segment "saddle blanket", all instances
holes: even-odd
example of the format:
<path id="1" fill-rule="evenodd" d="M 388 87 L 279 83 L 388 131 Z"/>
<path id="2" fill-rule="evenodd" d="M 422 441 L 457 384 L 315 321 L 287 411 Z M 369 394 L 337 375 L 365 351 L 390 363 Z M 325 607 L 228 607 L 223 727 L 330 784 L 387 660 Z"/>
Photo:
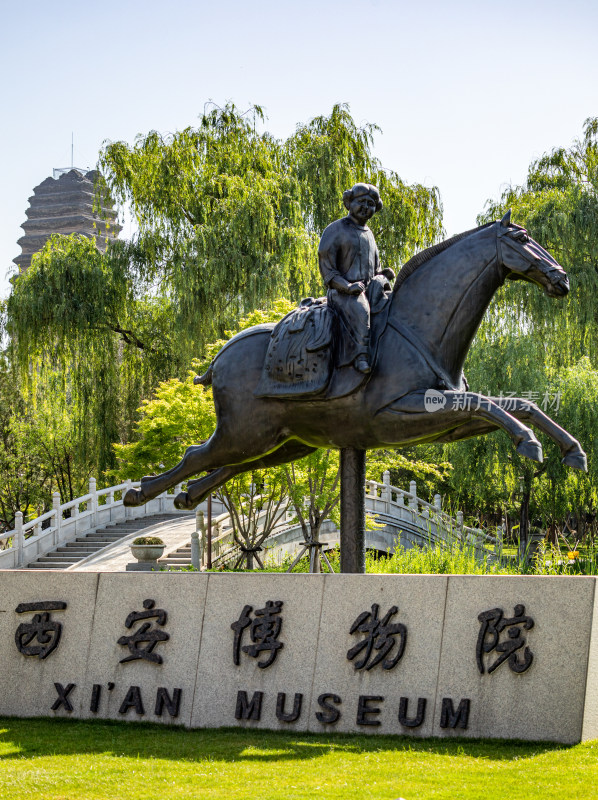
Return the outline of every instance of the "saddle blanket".
<path id="1" fill-rule="evenodd" d="M 333 348 L 334 332 L 337 321 L 335 312 L 328 307 L 325 298 L 309 298 L 302 300 L 299 306 L 284 317 L 274 328 L 271 335 L 260 381 L 254 393 L 258 397 L 274 397 L 283 398 L 316 396 L 325 392 L 331 377 L 333 362 Z"/>

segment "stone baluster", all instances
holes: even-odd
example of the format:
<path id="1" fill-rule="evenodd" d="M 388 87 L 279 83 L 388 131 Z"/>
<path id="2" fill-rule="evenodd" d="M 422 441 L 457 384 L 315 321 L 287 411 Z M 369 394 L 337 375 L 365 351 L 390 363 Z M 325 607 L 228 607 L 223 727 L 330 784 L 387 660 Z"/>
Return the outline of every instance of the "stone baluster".
<path id="1" fill-rule="evenodd" d="M 385 513 L 389 514 L 391 510 L 391 499 L 390 474 L 389 470 L 383 473 L 382 480 L 383 484 L 381 496 L 384 502 L 385 506 Z"/>
<path id="2" fill-rule="evenodd" d="M 109 510 L 109 514 L 107 522 L 112 522 L 114 513 L 112 506 L 114 505 L 115 499 L 115 494 L 113 489 L 110 489 L 105 496 L 105 504 L 112 507 Z"/>
<path id="3" fill-rule="evenodd" d="M 462 528 L 463 526 L 463 513 L 462 511 L 458 511 L 456 515 L 456 518 L 458 527 Z"/>
<path id="4" fill-rule="evenodd" d="M 71 516 L 73 520 L 73 526 L 75 535 L 79 533 L 79 524 L 78 520 L 79 514 L 79 503 L 75 501 L 71 508 Z"/>
<path id="5" fill-rule="evenodd" d="M 410 481 L 409 491 L 412 496 L 409 500 L 409 506 L 412 510 L 417 511 L 418 507 L 417 494 L 417 487 L 415 481 Z"/>
<path id="6" fill-rule="evenodd" d="M 504 531 L 502 525 L 501 526 L 497 526 L 496 530 L 495 547 L 494 549 L 496 554 L 500 557 L 502 553 L 503 545 L 503 539 Z"/>
<path id="7" fill-rule="evenodd" d="M 197 510 L 196 515 L 196 524 L 195 529 L 192 533 L 191 538 L 191 562 L 194 567 L 199 570 L 201 567 L 203 560 L 203 545 L 205 538 L 204 512 L 200 510 Z"/>
<path id="8" fill-rule="evenodd" d="M 436 510 L 440 512 L 441 510 L 442 512 L 442 499 L 440 494 L 435 494 L 434 497 L 433 504 Z"/>
<path id="9" fill-rule="evenodd" d="M 21 511 L 17 511 L 15 515 L 15 532 L 13 542 L 13 546 L 16 550 L 16 566 L 23 566 L 24 556 L 23 550 L 24 546 L 23 519 L 23 515 Z"/>
<path id="10" fill-rule="evenodd" d="M 90 527 L 97 528 L 98 524 L 98 503 L 96 479 L 93 477 L 89 477 L 89 492 L 90 496 L 89 506 L 91 513 Z"/>
<path id="11" fill-rule="evenodd" d="M 132 487 L 132 480 L 128 478 L 125 482 L 125 487 L 122 491 L 122 499 L 125 495 Z M 125 507 L 125 520 L 132 518 L 133 513 L 134 509 L 131 507 Z"/>
<path id="12" fill-rule="evenodd" d="M 57 545 L 60 541 L 60 534 L 62 522 L 62 512 L 60 506 L 60 495 L 57 491 L 52 494 L 53 522 L 53 526 L 55 529 L 53 537 L 54 544 Z"/>

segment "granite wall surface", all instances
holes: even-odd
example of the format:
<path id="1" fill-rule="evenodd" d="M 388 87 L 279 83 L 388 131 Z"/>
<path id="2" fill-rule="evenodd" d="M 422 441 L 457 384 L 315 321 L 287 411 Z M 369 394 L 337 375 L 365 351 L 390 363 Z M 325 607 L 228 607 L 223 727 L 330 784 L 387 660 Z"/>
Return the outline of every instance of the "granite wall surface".
<path id="1" fill-rule="evenodd" d="M 594 577 L 212 574 L 178 573 L 73 573 L 4 571 L 0 572 L 0 714 L 141 720 L 198 727 L 237 726 L 306 731 L 341 731 L 447 737 L 499 737 L 572 743 L 598 736 L 598 624 Z"/>

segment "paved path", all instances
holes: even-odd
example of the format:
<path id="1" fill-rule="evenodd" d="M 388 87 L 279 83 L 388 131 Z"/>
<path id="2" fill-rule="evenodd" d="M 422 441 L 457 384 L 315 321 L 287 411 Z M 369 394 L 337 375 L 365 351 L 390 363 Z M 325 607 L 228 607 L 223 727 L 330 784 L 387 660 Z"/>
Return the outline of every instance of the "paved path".
<path id="1" fill-rule="evenodd" d="M 170 520 L 158 523 L 142 530 L 136 531 L 121 540 L 107 551 L 91 558 L 80 566 L 76 565 L 68 571 L 113 572 L 126 571 L 126 564 L 136 560 L 131 556 L 130 545 L 137 536 L 158 536 L 166 543 L 165 555 L 190 541 L 191 535 L 195 527 L 195 514 L 189 514 L 178 520 Z"/>

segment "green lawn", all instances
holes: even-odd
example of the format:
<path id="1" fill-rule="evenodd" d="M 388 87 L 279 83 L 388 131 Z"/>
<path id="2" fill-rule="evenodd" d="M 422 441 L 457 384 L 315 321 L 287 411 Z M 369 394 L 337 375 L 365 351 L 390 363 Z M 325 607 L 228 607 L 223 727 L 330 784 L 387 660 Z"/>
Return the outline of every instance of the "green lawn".
<path id="1" fill-rule="evenodd" d="M 549 798 L 598 798 L 598 741 L 572 747 L 539 744 L 462 740 L 442 741 L 395 737 L 274 733 L 232 729 L 190 731 L 147 724 L 0 718 L 0 797 L 4 800 L 35 797 L 44 800 L 79 800 L 84 797 L 105 800 L 170 800 L 174 798 L 255 798 L 259 800 L 290 800 L 297 798 L 371 798 L 421 800 L 431 798 L 507 800 L 545 800 Z"/>

